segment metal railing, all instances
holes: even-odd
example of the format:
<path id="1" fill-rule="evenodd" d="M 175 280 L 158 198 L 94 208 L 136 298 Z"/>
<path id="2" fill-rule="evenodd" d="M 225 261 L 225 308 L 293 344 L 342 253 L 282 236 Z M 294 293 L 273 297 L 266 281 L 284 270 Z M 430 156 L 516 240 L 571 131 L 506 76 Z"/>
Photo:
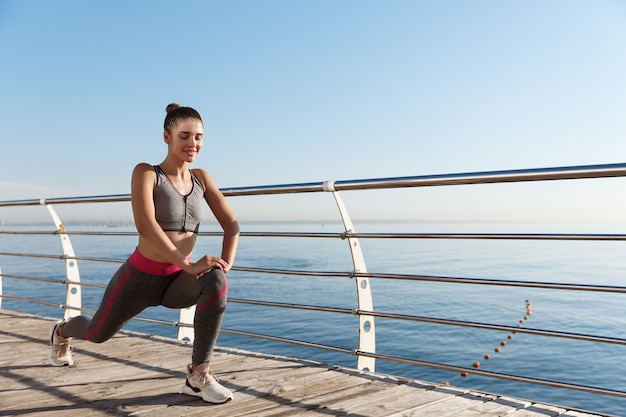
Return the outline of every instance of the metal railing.
<path id="1" fill-rule="evenodd" d="M 239 274 L 260 274 L 291 275 L 307 277 L 338 277 L 354 280 L 357 303 L 355 309 L 270 301 L 230 298 L 228 302 L 237 304 L 355 316 L 359 321 L 356 348 L 352 349 L 232 329 L 222 328 L 221 332 L 343 353 L 356 356 L 356 369 L 374 371 L 376 359 L 508 380 L 583 391 L 626 398 L 626 392 L 610 389 L 480 370 L 475 367 L 465 367 L 429 362 L 376 352 L 375 318 L 492 330 L 621 345 L 626 345 L 626 339 L 607 336 L 527 328 L 520 325 L 513 326 L 394 313 L 374 309 L 370 280 L 445 283 L 507 287 L 515 287 L 620 294 L 626 293 L 626 287 L 601 285 L 423 275 L 425 274 L 368 273 L 360 241 L 367 239 L 419 240 L 432 239 L 563 241 L 626 241 L 626 234 L 549 234 L 497 233 L 357 233 L 348 211 L 339 194 L 340 191 L 429 187 L 460 185 L 626 177 L 626 164 L 601 165 L 470 173 L 324 182 L 231 188 L 221 189 L 222 193 L 229 198 L 252 196 L 310 193 L 330 193 L 334 198 L 343 227 L 342 233 L 288 232 L 267 231 L 261 232 L 241 232 L 242 239 L 259 237 L 276 238 L 326 239 L 347 241 L 353 268 L 349 271 L 327 271 L 271 269 L 254 266 L 235 265 L 232 270 Z M 107 262 L 122 263 L 124 259 L 75 256 L 70 239 L 72 235 L 95 236 L 133 236 L 137 233 L 67 231 L 54 209 L 53 205 L 122 202 L 130 201 L 130 195 L 118 195 L 0 201 L 0 207 L 46 206 L 55 224 L 55 231 L 22 231 L 0 230 L 0 234 L 39 235 L 59 235 L 64 253 L 59 255 L 33 253 L 0 252 L 0 257 L 18 257 L 62 260 L 65 264 L 66 278 L 62 280 L 24 275 L 29 271 L 22 271 L 18 274 L 0 271 L 0 304 L 3 299 L 58 306 L 46 301 L 2 293 L 2 278 L 7 279 L 53 282 L 66 285 L 66 302 L 60 306 L 68 317 L 84 312 L 94 313 L 82 307 L 81 287 L 104 288 L 104 285 L 82 282 L 78 270 L 78 262 Z M 193 339 L 191 319 L 192 310 L 183 310 L 177 322 L 140 318 L 136 320 L 178 326 L 180 338 Z M 220 233 L 200 233 L 202 235 L 219 237 Z"/>

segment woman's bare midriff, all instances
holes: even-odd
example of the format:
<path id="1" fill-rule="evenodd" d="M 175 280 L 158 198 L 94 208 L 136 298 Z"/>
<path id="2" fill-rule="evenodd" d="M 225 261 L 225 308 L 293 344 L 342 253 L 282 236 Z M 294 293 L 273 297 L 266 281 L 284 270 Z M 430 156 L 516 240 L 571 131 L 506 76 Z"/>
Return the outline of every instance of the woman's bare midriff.
<path id="1" fill-rule="evenodd" d="M 196 240 L 197 235 L 192 232 L 186 232 L 170 231 L 165 233 L 180 252 L 186 257 L 190 257 Z M 145 240 L 143 240 L 140 235 L 137 249 L 142 256 L 158 262 L 170 262 L 158 253 L 156 248 Z"/>

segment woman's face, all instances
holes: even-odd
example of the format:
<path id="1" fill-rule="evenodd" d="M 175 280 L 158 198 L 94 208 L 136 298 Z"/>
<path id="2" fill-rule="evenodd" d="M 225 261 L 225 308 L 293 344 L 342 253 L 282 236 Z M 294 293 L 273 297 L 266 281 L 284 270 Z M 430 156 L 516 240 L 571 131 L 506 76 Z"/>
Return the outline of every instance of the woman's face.
<path id="1" fill-rule="evenodd" d="M 168 147 L 170 154 L 187 162 L 192 162 L 196 157 L 202 146 L 202 141 L 204 132 L 202 122 L 197 119 L 189 118 L 180 121 L 172 130 L 171 135 L 166 131 L 164 134 L 165 142 L 168 143 Z"/>

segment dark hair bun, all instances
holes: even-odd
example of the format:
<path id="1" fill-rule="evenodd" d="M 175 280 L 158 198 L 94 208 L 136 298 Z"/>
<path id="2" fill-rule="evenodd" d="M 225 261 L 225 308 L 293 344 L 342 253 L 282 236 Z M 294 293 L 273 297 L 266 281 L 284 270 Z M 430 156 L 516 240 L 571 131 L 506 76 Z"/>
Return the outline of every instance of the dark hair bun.
<path id="1" fill-rule="evenodd" d="M 168 113 L 176 109 L 182 107 L 179 104 L 175 103 L 170 103 L 166 108 L 166 112 Z"/>

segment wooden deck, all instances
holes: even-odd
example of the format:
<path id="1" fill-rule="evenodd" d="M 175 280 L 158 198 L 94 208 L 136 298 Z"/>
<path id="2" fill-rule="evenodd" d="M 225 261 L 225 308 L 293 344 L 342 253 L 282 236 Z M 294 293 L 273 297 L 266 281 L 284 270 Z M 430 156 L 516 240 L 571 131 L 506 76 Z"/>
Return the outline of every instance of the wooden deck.
<path id="1" fill-rule="evenodd" d="M 123 331 L 106 343 L 100 345 L 77 340 L 74 344 L 75 366 L 58 368 L 47 365 L 47 340 L 51 319 L 0 309 L 0 416 L 128 416 L 137 415 L 158 416 L 375 416 L 510 416 L 514 417 L 579 416 L 606 416 L 527 401 L 425 382 L 397 378 L 324 365 L 313 362 L 217 347 L 211 364 L 223 384 L 234 392 L 234 401 L 219 405 L 211 405 L 181 393 L 185 367 L 191 355 L 190 345 L 176 340 Z"/>

